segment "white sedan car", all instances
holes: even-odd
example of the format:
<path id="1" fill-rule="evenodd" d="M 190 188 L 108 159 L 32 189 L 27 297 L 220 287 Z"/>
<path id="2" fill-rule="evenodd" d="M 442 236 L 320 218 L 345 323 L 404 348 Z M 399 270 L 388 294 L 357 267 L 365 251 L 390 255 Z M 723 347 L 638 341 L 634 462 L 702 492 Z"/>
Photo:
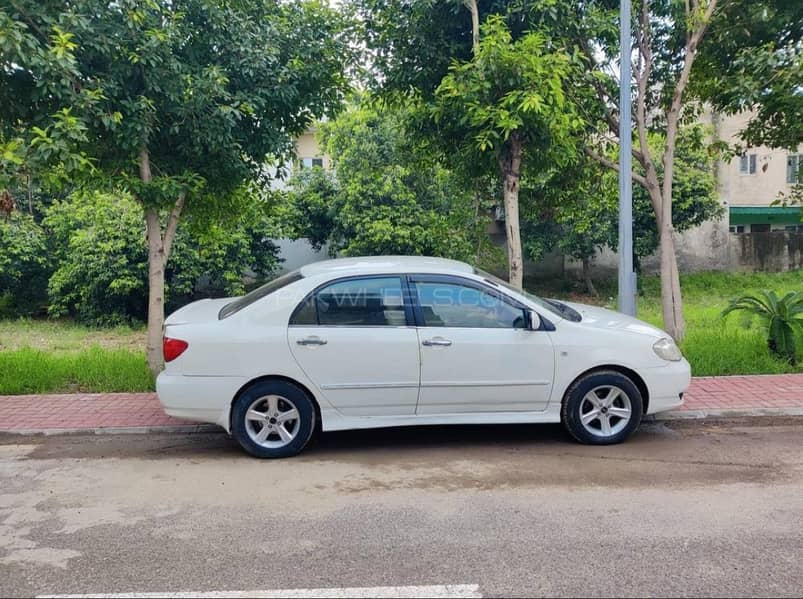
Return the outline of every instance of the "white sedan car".
<path id="1" fill-rule="evenodd" d="M 254 457 L 275 458 L 298 454 L 316 431 L 441 424 L 562 423 L 576 440 L 594 445 L 622 442 L 638 428 L 642 416 L 679 407 L 690 381 L 690 366 L 667 333 L 638 320 L 601 308 L 544 299 L 510 288 L 506 283 L 463 262 L 423 257 L 372 257 L 323 261 L 303 267 L 238 298 L 196 301 L 168 316 L 164 341 L 166 368 L 157 379 L 157 392 L 166 412 L 176 417 L 221 425 Z"/>

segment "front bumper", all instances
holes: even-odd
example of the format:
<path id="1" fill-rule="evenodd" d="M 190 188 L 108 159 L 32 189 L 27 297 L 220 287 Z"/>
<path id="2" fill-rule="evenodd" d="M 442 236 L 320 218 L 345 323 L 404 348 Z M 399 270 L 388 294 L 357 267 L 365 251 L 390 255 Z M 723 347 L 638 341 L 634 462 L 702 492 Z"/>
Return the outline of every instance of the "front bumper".
<path id="1" fill-rule="evenodd" d="M 660 412 L 680 408 L 683 404 L 683 395 L 689 388 L 691 381 L 691 367 L 685 358 L 677 362 L 672 362 L 660 367 L 644 369 L 639 371 L 647 387 L 649 395 L 647 414 L 654 414 Z"/>

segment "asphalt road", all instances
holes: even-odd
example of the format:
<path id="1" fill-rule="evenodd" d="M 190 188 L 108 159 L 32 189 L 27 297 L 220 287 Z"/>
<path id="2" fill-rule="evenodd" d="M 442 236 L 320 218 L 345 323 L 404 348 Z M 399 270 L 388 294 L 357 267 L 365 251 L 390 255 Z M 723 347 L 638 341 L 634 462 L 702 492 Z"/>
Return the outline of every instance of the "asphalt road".
<path id="1" fill-rule="evenodd" d="M 647 424 L 629 443 L 603 449 L 572 444 L 557 427 L 539 426 L 434 428 L 328 434 L 300 458 L 269 462 L 248 458 L 223 434 L 0 437 L 0 594 L 6 596 L 83 593 L 194 592 L 425 585 L 468 585 L 484 596 L 648 596 L 800 596 L 803 592 L 803 420 L 756 423 L 683 423 Z"/>

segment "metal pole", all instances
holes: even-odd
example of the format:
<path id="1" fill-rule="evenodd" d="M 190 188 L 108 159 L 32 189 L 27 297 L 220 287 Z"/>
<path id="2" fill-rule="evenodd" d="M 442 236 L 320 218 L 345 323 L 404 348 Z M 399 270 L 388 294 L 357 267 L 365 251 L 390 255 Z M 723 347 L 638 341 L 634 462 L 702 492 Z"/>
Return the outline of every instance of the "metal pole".
<path id="1" fill-rule="evenodd" d="M 631 176 L 632 160 L 631 65 L 631 0 L 622 0 L 620 4 L 620 122 L 619 129 L 620 149 L 619 162 L 620 166 L 619 177 L 619 259 L 618 282 L 618 306 L 620 312 L 631 315 L 636 315 L 636 276 L 633 270 L 633 248 L 632 181 Z"/>

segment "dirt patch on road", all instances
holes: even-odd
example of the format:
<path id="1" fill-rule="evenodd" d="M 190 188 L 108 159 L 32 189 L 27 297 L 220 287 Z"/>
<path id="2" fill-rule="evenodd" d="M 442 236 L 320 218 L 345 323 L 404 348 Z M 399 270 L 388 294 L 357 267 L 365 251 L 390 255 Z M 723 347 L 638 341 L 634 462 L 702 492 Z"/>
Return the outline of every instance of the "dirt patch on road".
<path id="1" fill-rule="evenodd" d="M 139 462 L 171 462 L 177 466 L 202 467 L 229 466 L 246 478 L 253 476 L 293 476 L 317 492 L 330 491 L 351 495 L 402 489 L 422 489 L 442 491 L 508 489 L 554 486 L 635 488 L 693 486 L 735 482 L 750 483 L 783 480 L 801 467 L 801 455 L 779 449 L 792 446 L 803 436 L 803 424 L 764 426 L 730 426 L 719 423 L 647 423 L 628 443 L 606 447 L 581 446 L 568 440 L 559 427 L 539 426 L 439 427 L 325 434 L 304 455 L 288 460 L 265 462 L 248 457 L 224 433 L 185 434 L 77 436 L 28 438 L 24 441 L 33 445 L 25 460 L 71 459 L 89 463 L 99 460 L 135 460 Z M 10 442 L 7 436 L 0 444 Z"/>

